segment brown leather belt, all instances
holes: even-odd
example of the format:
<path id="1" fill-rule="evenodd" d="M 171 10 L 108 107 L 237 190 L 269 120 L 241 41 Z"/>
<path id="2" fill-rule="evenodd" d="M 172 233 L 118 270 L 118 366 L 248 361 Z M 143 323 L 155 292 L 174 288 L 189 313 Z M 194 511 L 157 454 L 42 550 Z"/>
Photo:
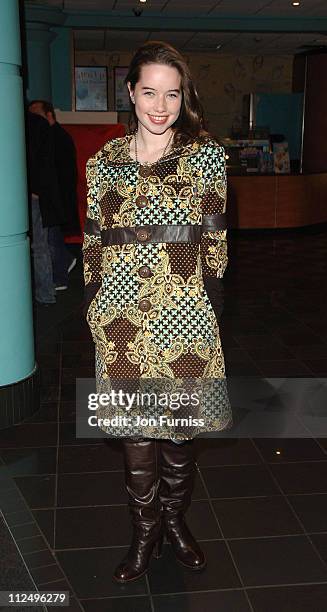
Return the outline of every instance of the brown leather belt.
<path id="1" fill-rule="evenodd" d="M 87 219 L 85 225 L 85 233 L 101 238 L 102 246 L 129 244 L 129 243 L 200 243 L 203 232 L 222 230 L 226 229 L 226 213 L 223 214 L 203 215 L 202 224 L 150 225 L 146 225 L 131 227 L 117 227 L 108 229 L 100 230 L 99 224 L 96 220 Z"/>

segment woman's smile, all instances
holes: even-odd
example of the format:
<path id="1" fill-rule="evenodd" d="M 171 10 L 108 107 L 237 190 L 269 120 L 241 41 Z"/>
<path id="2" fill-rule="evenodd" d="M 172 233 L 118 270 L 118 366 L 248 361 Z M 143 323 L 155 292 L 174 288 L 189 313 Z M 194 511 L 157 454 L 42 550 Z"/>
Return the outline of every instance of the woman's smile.
<path id="1" fill-rule="evenodd" d="M 150 119 L 153 123 L 162 125 L 163 124 L 167 121 L 168 117 L 169 116 L 157 116 L 149 114 L 148 115 Z"/>

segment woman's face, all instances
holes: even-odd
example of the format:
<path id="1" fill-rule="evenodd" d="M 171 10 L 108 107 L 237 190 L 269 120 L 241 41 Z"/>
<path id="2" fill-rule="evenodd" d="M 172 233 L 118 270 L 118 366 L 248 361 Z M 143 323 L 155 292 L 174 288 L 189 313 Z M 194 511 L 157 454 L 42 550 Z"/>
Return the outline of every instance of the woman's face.
<path id="1" fill-rule="evenodd" d="M 137 82 L 133 92 L 128 82 L 128 87 L 131 97 L 135 104 L 135 110 L 139 123 L 147 130 L 153 134 L 163 134 L 177 119 L 180 112 L 182 100 L 181 77 L 177 69 L 170 66 L 159 64 L 150 64 L 142 66 L 139 81 Z"/>

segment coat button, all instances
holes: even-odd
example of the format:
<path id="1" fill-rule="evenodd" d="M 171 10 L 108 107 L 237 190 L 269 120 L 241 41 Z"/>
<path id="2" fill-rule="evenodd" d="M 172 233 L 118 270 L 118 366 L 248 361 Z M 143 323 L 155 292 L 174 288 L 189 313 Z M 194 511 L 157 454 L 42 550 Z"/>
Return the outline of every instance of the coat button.
<path id="1" fill-rule="evenodd" d="M 148 278 L 152 276 L 153 276 L 153 274 L 151 270 L 148 266 L 141 266 L 138 271 L 139 275 L 143 278 Z"/>
<path id="2" fill-rule="evenodd" d="M 151 308 L 151 302 L 147 299 L 142 299 L 139 303 L 139 309 L 143 312 L 148 312 Z"/>
<path id="3" fill-rule="evenodd" d="M 139 172 L 140 176 L 145 178 L 150 176 L 152 174 L 152 170 L 150 166 L 145 166 L 140 165 Z"/>
<path id="4" fill-rule="evenodd" d="M 144 195 L 139 195 L 136 199 L 136 204 L 139 208 L 143 208 L 147 206 L 148 204 L 148 198 Z"/>
<path id="5" fill-rule="evenodd" d="M 143 229 L 138 229 L 136 233 L 137 239 L 142 242 L 146 241 L 150 236 L 150 234 L 147 230 Z"/>

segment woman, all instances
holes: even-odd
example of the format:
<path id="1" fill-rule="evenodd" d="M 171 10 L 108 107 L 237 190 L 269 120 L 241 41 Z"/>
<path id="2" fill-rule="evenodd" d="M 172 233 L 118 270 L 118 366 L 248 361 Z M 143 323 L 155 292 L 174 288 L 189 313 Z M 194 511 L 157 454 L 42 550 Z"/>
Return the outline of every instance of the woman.
<path id="1" fill-rule="evenodd" d="M 126 485 L 133 524 L 133 540 L 127 555 L 115 571 L 114 580 L 123 583 L 137 579 L 146 572 L 152 554 L 159 557 L 164 534 L 170 542 L 178 561 L 190 569 L 200 570 L 207 564 L 203 553 L 187 526 L 183 515 L 190 504 L 196 466 L 194 455 L 194 438 L 197 433 L 220 430 L 231 426 L 231 412 L 226 389 L 224 362 L 217 319 L 221 305 L 220 282 L 227 264 L 225 209 L 226 203 L 226 179 L 224 150 L 204 131 L 200 103 L 186 62 L 174 48 L 164 42 L 150 42 L 138 49 L 131 62 L 126 80 L 132 106 L 132 133 L 109 142 L 87 163 L 88 205 L 83 248 L 86 297 L 86 315 L 96 347 L 96 376 L 98 393 L 122 390 L 132 401 L 112 399 L 97 410 L 98 425 L 110 435 L 123 437 Z"/>

